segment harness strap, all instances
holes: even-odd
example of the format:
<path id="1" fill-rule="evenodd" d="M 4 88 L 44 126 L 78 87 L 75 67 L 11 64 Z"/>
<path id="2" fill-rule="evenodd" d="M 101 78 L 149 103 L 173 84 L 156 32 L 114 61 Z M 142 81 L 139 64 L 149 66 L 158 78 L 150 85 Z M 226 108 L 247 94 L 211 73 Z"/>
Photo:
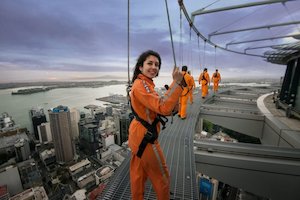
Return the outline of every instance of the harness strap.
<path id="1" fill-rule="evenodd" d="M 167 127 L 165 126 L 168 121 L 168 119 L 164 116 L 158 114 L 152 123 L 152 124 L 149 123 L 143 119 L 138 116 L 138 115 L 133 108 L 131 102 L 130 104 L 131 108 L 133 114 L 137 121 L 139 121 L 147 130 L 146 135 L 145 133 L 144 137 L 139 146 L 139 151 L 138 149 L 137 155 L 140 159 L 148 143 L 154 144 L 155 140 L 157 140 L 158 136 L 157 128 L 156 127 L 158 122 L 160 122 L 162 125 L 162 129 L 164 129 Z M 150 90 L 147 84 L 143 80 L 143 84 L 147 92 L 150 93 Z M 130 98 L 129 97 L 129 102 L 130 102 Z"/>
<path id="2" fill-rule="evenodd" d="M 165 116 L 159 115 L 156 117 L 152 124 L 150 124 L 146 121 L 139 117 L 131 105 L 132 112 L 134 115 L 137 121 L 139 121 L 147 130 L 146 135 L 145 133 L 144 137 L 139 146 L 139 151 L 138 149 L 137 155 L 140 159 L 148 143 L 154 144 L 155 140 L 157 140 L 158 136 L 158 133 L 156 127 L 156 126 L 159 121 L 162 125 L 163 126 L 162 129 L 165 129 L 165 125 L 168 121 L 168 120 Z"/>
<path id="3" fill-rule="evenodd" d="M 184 95 L 180 95 L 182 96 L 185 96 L 189 93 L 190 89 L 188 84 L 186 83 L 185 78 L 186 72 L 183 76 L 183 80 L 186 84 L 186 86 L 188 90 Z"/>
<path id="4" fill-rule="evenodd" d="M 208 82 L 205 77 L 203 72 L 202 74 L 202 80 L 205 80 L 206 82 L 205 86 L 206 84 L 207 86 Z"/>

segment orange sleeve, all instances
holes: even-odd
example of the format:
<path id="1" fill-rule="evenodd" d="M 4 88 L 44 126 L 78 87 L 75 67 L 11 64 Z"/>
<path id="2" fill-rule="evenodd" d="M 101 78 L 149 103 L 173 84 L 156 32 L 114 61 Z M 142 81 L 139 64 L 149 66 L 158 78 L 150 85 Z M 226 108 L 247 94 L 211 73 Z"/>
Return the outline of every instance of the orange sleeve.
<path id="1" fill-rule="evenodd" d="M 182 89 L 177 83 L 173 82 L 170 87 L 168 91 L 166 92 L 165 96 L 161 97 L 156 93 L 154 89 L 149 88 L 148 92 L 147 90 L 144 86 L 143 82 L 141 80 L 137 80 L 136 86 L 132 89 L 131 94 L 131 98 L 133 108 L 134 107 L 135 111 L 140 117 L 145 118 L 142 116 L 146 116 L 145 111 L 147 109 L 148 109 L 155 113 L 153 114 L 157 113 L 163 115 L 170 115 L 172 111 L 177 103 L 182 91 Z M 143 119 L 146 120 L 147 122 L 147 119 Z"/>

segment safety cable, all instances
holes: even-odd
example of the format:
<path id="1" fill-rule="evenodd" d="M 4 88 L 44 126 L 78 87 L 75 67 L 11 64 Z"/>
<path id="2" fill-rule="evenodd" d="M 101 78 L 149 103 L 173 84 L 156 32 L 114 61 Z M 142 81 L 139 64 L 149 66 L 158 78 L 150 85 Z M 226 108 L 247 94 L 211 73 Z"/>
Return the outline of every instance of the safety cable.
<path id="1" fill-rule="evenodd" d="M 128 106 L 130 103 L 129 94 L 131 85 L 130 80 L 130 0 L 128 0 L 127 11 L 128 9 L 127 24 L 127 55 L 128 53 L 127 61 L 127 65 L 128 79 L 127 94 Z"/>
<path id="2" fill-rule="evenodd" d="M 171 41 L 173 55 L 174 63 L 174 67 L 177 66 L 176 61 L 174 46 L 172 32 L 170 21 L 168 6 L 167 0 L 165 0 L 166 9 L 168 20 L 169 29 Z"/>
<path id="3" fill-rule="evenodd" d="M 237 19 L 231 23 L 228 24 L 220 28 L 213 32 L 213 33 L 217 33 L 221 30 L 228 27 L 233 25 L 250 16 L 262 9 L 265 7 L 260 7 L 262 8 L 259 8 L 248 14 L 244 16 Z"/>
<path id="4" fill-rule="evenodd" d="M 215 50 L 214 61 L 215 71 L 216 69 L 216 53 L 217 49 L 215 45 Z"/>
<path id="5" fill-rule="evenodd" d="M 198 53 L 199 57 L 199 62 L 200 70 L 201 72 L 201 56 L 200 43 L 200 39 L 198 36 L 198 49 L 199 55 Z"/>
<path id="6" fill-rule="evenodd" d="M 182 13 L 180 8 L 180 40 L 179 45 L 179 49 L 178 53 L 179 51 L 181 65 L 183 65 L 183 41 L 182 37 L 183 39 L 182 32 Z"/>
<path id="7" fill-rule="evenodd" d="M 218 2 L 221 0 L 216 0 L 218 1 L 213 2 L 205 7 L 202 8 L 202 10 L 203 10 Z"/>
<path id="8" fill-rule="evenodd" d="M 192 45 L 191 34 L 192 32 L 190 27 L 189 41 L 189 60 L 188 64 L 189 62 L 189 67 L 193 66 L 192 65 Z"/>
<path id="9" fill-rule="evenodd" d="M 205 60 L 206 62 L 205 58 L 206 54 L 206 40 L 204 41 L 203 50 L 203 67 L 206 68 L 206 67 L 205 64 L 206 66 Z"/>
<path id="10" fill-rule="evenodd" d="M 289 10 L 285 4 L 286 3 L 282 3 L 283 5 L 283 6 L 288 14 L 288 15 L 293 23 L 294 22 L 296 21 L 292 14 L 291 14 Z M 296 24 L 298 31 L 300 31 L 300 28 L 298 24 Z"/>

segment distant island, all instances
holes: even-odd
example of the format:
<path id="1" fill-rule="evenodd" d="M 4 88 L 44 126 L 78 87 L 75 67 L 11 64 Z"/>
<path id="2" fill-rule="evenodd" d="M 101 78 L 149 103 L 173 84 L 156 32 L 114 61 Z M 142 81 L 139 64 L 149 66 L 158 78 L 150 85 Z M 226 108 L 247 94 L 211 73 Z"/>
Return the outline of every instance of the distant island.
<path id="1" fill-rule="evenodd" d="M 112 95 L 104 97 L 98 98 L 95 99 L 97 100 L 107 102 L 114 104 L 119 104 L 123 103 L 124 104 L 128 102 L 128 101 L 127 97 L 122 95 L 116 94 L 112 94 Z"/>
<path id="2" fill-rule="evenodd" d="M 14 83 L 0 84 L 0 89 L 16 88 L 21 87 L 30 87 L 32 88 L 20 89 L 11 93 L 13 95 L 26 95 L 35 93 L 44 92 L 54 89 L 61 88 L 72 88 L 77 87 L 96 88 L 111 85 L 125 84 L 128 82 L 124 81 L 121 81 L 113 80 L 111 81 L 98 81 L 78 82 L 44 82 L 24 83 Z"/>

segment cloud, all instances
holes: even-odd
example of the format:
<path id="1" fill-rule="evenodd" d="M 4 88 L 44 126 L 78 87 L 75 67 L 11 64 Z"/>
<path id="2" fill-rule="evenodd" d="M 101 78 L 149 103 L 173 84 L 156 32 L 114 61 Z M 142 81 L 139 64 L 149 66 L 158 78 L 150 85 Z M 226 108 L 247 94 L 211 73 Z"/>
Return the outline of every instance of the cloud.
<path id="1" fill-rule="evenodd" d="M 145 50 L 152 49 L 160 53 L 162 58 L 162 72 L 168 73 L 172 70 L 174 63 L 169 31 L 168 17 L 166 11 L 165 2 L 156 0 L 131 2 L 130 9 L 130 23 L 128 27 L 127 14 L 127 1 L 111 0 L 107 1 L 91 0 L 87 2 L 83 0 L 48 1 L 32 0 L 2 0 L 0 8 L 0 71 L 0 79 L 9 78 L 16 80 L 22 76 L 13 74 L 17 71 L 32 72 L 28 75 L 33 81 L 40 74 L 47 72 L 54 77 L 61 73 L 67 74 L 72 72 L 86 74 L 92 73 L 127 72 L 127 56 L 130 55 L 130 70 L 134 66 L 138 56 Z M 180 19 L 180 10 L 177 1 L 168 1 L 169 13 L 177 65 L 188 64 L 196 73 L 200 72 L 200 66 L 205 65 L 212 69 L 217 65 L 224 69 L 229 68 L 242 68 L 246 71 L 258 68 L 259 65 L 267 65 L 261 58 L 248 57 L 226 52 L 208 45 L 204 48 L 204 44 L 201 39 L 198 47 L 198 39 L 194 32 L 190 33 L 190 28 L 184 16 Z M 198 29 L 206 36 L 210 33 L 219 29 L 226 30 L 237 28 L 254 26 L 259 21 L 272 23 L 277 20 L 288 21 L 292 18 L 298 19 L 300 15 L 297 11 L 299 2 L 287 2 L 284 8 L 280 3 L 270 9 L 266 6 L 262 7 L 207 15 L 195 18 L 195 23 Z M 216 43 L 224 46 L 230 41 L 246 40 L 252 37 L 261 37 L 271 33 L 273 29 L 256 32 L 220 36 L 211 38 Z M 208 5 L 214 1 L 184 1 L 185 5 L 189 13 Z M 230 4 L 226 1 L 214 4 L 206 9 L 211 9 Z M 298 29 L 294 26 L 287 29 L 282 29 L 287 32 L 292 32 Z M 129 53 L 127 47 L 128 28 L 130 29 Z M 240 49 L 246 45 L 233 45 L 233 49 Z M 275 29 L 274 33 L 278 34 L 283 31 Z M 268 20 L 262 15 L 267 13 Z M 239 76 L 238 72 L 235 76 Z"/>

